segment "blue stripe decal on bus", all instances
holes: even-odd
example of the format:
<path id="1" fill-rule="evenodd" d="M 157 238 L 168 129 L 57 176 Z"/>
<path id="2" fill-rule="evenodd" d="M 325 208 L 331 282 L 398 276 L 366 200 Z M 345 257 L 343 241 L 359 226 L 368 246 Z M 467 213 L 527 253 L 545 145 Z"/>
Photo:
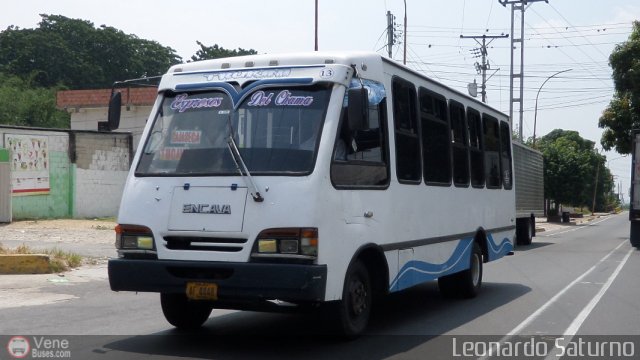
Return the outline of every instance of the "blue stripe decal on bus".
<path id="1" fill-rule="evenodd" d="M 422 261 L 413 260 L 406 263 L 399 272 L 395 279 L 391 282 L 390 289 L 391 292 L 402 290 L 423 282 L 436 279 L 441 276 L 465 270 L 469 267 L 471 250 L 473 242 L 473 238 L 468 238 L 460 241 L 450 258 L 446 262 L 439 264 L 433 264 Z"/>
<path id="2" fill-rule="evenodd" d="M 458 272 L 463 271 L 469 268 L 471 251 L 473 242 L 473 238 L 469 237 L 461 240 L 448 260 L 440 264 L 434 264 L 422 261 L 412 260 L 404 264 L 390 285 L 390 291 L 393 292 L 405 289 L 424 282 L 437 279 L 439 277 Z M 513 244 L 506 236 L 498 245 L 490 232 L 487 236 L 488 261 L 493 261 L 501 258 L 509 253 L 513 250 Z"/>
<path id="3" fill-rule="evenodd" d="M 513 245 L 511 241 L 507 238 L 503 238 L 500 244 L 497 244 L 491 234 L 488 234 L 488 257 L 489 257 L 488 261 L 493 261 L 501 258 L 509 253 L 513 250 Z"/>

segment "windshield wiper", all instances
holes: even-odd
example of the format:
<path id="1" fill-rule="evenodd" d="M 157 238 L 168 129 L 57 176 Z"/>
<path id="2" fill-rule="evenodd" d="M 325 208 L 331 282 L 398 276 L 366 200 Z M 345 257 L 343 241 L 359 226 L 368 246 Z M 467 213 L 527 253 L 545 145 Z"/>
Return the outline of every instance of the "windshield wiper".
<path id="1" fill-rule="evenodd" d="M 228 119 L 229 131 L 229 135 L 227 139 L 227 145 L 231 154 L 237 169 L 246 185 L 250 188 L 250 193 L 254 201 L 263 203 L 264 199 L 258 190 L 258 188 L 251 175 L 240 153 L 235 141 L 233 137 L 233 128 L 231 122 L 231 116 L 230 114 Z"/>

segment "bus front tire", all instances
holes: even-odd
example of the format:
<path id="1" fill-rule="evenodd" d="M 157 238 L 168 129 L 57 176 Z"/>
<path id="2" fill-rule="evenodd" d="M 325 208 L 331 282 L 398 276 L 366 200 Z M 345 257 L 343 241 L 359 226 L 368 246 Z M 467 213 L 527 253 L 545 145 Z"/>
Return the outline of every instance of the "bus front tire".
<path id="1" fill-rule="evenodd" d="M 438 278 L 438 285 L 441 293 L 448 298 L 473 298 L 479 293 L 482 282 L 483 266 L 482 251 L 478 243 L 474 241 L 470 261 L 470 265 L 469 269 L 450 275 L 445 276 Z"/>
<path id="2" fill-rule="evenodd" d="M 162 311 L 167 321 L 172 325 L 179 329 L 186 330 L 192 330 L 201 327 L 209 317 L 212 310 L 212 307 L 206 303 L 202 302 L 188 300 L 185 294 L 173 294 L 161 293 L 160 296 Z"/>
<path id="3" fill-rule="evenodd" d="M 337 309 L 335 310 L 337 317 L 337 324 L 341 335 L 347 338 L 354 338 L 360 335 L 365 329 L 368 323 L 371 311 L 372 303 L 372 288 L 370 276 L 368 271 L 364 264 L 360 261 L 355 261 L 348 269 L 343 290 L 342 300 L 337 303 Z"/>

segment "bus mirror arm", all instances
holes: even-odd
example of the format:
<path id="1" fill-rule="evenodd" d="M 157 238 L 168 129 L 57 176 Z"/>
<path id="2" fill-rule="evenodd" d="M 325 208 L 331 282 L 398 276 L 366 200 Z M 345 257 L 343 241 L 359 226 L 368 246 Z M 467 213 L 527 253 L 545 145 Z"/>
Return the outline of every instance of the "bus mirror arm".
<path id="1" fill-rule="evenodd" d="M 121 87 L 127 85 L 127 86 L 134 85 L 138 87 L 157 87 L 157 84 L 150 84 L 150 81 L 159 79 L 163 76 L 156 76 L 146 77 L 114 82 L 112 86 L 108 109 L 108 113 L 107 122 L 99 122 L 99 130 L 113 131 L 118 129 L 121 117 L 122 97 L 122 92 L 115 90 Z M 127 103 L 129 103 L 129 89 L 127 89 Z"/>

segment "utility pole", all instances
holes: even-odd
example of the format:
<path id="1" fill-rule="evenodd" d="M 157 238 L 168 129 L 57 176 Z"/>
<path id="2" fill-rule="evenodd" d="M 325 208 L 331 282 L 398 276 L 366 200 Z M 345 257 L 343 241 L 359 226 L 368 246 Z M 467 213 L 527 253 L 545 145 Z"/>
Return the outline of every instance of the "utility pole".
<path id="1" fill-rule="evenodd" d="M 318 0 L 315 0 L 315 51 L 318 51 L 318 9 Z"/>
<path id="2" fill-rule="evenodd" d="M 387 44 L 388 56 L 389 58 L 393 58 L 392 49 L 393 51 L 393 46 L 396 42 L 395 31 L 395 16 L 389 11 L 388 10 L 386 15 L 387 17 Z"/>
<path id="3" fill-rule="evenodd" d="M 403 64 L 406 65 L 407 49 L 407 11 L 406 0 L 404 0 L 404 25 L 403 23 L 404 28 L 403 37 L 404 35 L 403 48 L 404 48 L 403 53 L 404 53 L 403 58 Z"/>
<path id="4" fill-rule="evenodd" d="M 510 35 L 488 35 L 468 36 L 460 35 L 460 38 L 467 38 L 474 39 L 480 46 L 480 53 L 482 65 L 476 64 L 476 68 L 482 75 L 481 89 L 482 101 L 484 103 L 486 103 L 486 72 L 490 67 L 487 60 L 487 46 L 496 39 L 501 38 L 505 38 Z M 481 42 L 477 39 L 482 39 L 482 42 Z M 488 43 L 487 44 L 487 39 L 490 39 Z"/>
<path id="5" fill-rule="evenodd" d="M 548 3 L 548 0 L 498 0 L 500 4 L 506 7 L 507 3 L 511 5 L 511 54 L 510 77 L 510 105 L 509 114 L 513 129 L 513 121 L 514 103 L 519 103 L 519 140 L 523 142 L 523 104 L 524 82 L 524 15 L 526 8 L 535 2 L 543 1 Z M 516 43 L 520 43 L 519 62 L 519 73 L 515 73 L 514 54 L 516 50 Z M 515 31 L 515 15 L 516 11 L 520 11 L 520 35 L 516 38 Z M 517 97 L 515 96 L 514 81 L 516 78 L 519 83 L 519 91 Z"/>
<path id="6" fill-rule="evenodd" d="M 595 207 L 597 191 L 598 181 L 599 174 L 600 168 L 600 161 L 598 161 L 597 169 L 596 173 L 594 190 L 592 206 L 592 216 L 595 212 Z"/>

